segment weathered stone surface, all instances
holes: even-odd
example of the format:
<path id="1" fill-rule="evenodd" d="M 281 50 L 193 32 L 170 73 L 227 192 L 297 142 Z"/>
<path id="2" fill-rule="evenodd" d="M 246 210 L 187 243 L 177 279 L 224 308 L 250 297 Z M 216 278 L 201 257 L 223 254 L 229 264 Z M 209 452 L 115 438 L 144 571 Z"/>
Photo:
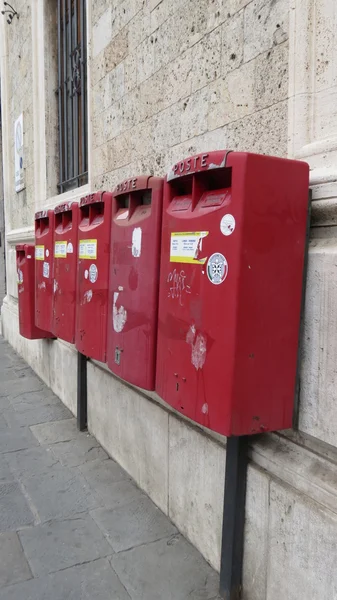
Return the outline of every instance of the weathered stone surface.
<path id="1" fill-rule="evenodd" d="M 18 427 L 29 426 L 49 422 L 54 422 L 60 420 L 69 419 L 73 416 L 66 407 L 58 402 L 53 404 L 45 404 L 36 407 L 29 404 L 23 405 L 14 404 L 14 410 L 5 412 L 5 418 L 9 425 L 10 426 Z"/>
<path id="2" fill-rule="evenodd" d="M 76 419 L 72 418 L 73 419 L 68 419 L 49 423 L 32 426 L 31 430 L 38 442 L 43 445 L 48 444 L 52 444 L 58 442 L 67 441 L 75 439 L 81 435 L 77 430 Z"/>
<path id="3" fill-rule="evenodd" d="M 274 46 L 287 40 L 288 36 L 288 0 L 275 0 L 274 2 L 266 3 L 262 0 L 255 0 L 246 7 L 244 15 L 244 61 L 247 62 L 259 54 L 268 50 Z"/>
<path id="4" fill-rule="evenodd" d="M 333 598 L 337 588 L 336 554 L 337 550 L 336 537 L 337 517 L 335 513 L 323 509 L 302 495 L 295 494 L 291 488 L 285 487 L 276 482 L 272 482 L 270 490 L 270 516 L 268 552 L 269 556 L 268 569 L 267 600 L 298 600 L 299 594 L 304 598 L 309 598 L 313 600 L 321 600 L 322 596 L 328 598 Z"/>
<path id="5" fill-rule="evenodd" d="M 68 568 L 60 572 L 36 579 L 31 580 L 21 584 L 12 585 L 2 590 L 0 596 L 2 600 L 86 600 L 106 600 L 111 597 L 114 600 L 130 600 L 130 597 L 112 569 L 107 559 L 101 559 L 96 561 L 86 564 Z"/>
<path id="6" fill-rule="evenodd" d="M 111 559 L 111 564 L 134 600 L 157 600 L 161 598 L 179 600 L 190 598 L 197 600 L 210 600 L 217 596 L 218 583 L 218 576 L 190 544 L 179 535 L 174 535 L 168 538 L 150 544 L 147 548 L 141 547 L 114 555 Z"/>
<path id="7" fill-rule="evenodd" d="M 23 479 L 24 485 L 37 510 L 39 517 L 42 522 L 52 519 L 58 519 L 70 517 L 79 513 L 84 512 L 99 506 L 101 503 L 98 498 L 88 485 L 84 478 L 79 474 L 77 470 L 64 467 L 54 468 L 45 473 L 43 477 L 38 473 Z"/>
<path id="8" fill-rule="evenodd" d="M 14 532 L 0 533 L 0 588 L 12 584 L 30 579 L 32 576 L 29 566 L 23 552 L 20 542 L 16 533 Z"/>
<path id="9" fill-rule="evenodd" d="M 42 477 L 46 473 L 50 472 L 53 467 L 59 467 L 61 466 L 59 462 L 51 452 L 50 448 L 37 446 L 35 447 L 10 453 L 6 455 L 8 465 L 10 466 L 11 471 L 16 478 L 21 479 L 26 479 L 38 474 Z"/>
<path id="10" fill-rule="evenodd" d="M 111 548 L 104 538 L 101 532 L 90 516 L 86 516 L 48 523 L 21 531 L 19 535 L 24 551 L 34 576 L 38 577 L 67 568 L 80 563 L 96 560 L 111 554 Z"/>
<path id="11" fill-rule="evenodd" d="M 168 489 L 168 414 L 156 405 L 149 402 L 135 391 L 123 385 L 121 381 L 111 376 L 94 365 L 88 364 L 88 398 L 90 398 L 88 405 L 88 418 L 89 428 L 96 437 L 100 439 L 103 445 L 118 462 L 152 498 L 163 511 L 167 512 Z M 138 449 L 130 452 L 130 448 L 135 448 L 134 443 Z M 97 393 L 99 384 L 101 388 L 101 393 Z"/>
<path id="12" fill-rule="evenodd" d="M 170 418 L 169 477 L 169 515 L 182 533 L 197 547 L 203 548 L 204 555 L 214 568 L 219 569 L 220 563 L 222 512 L 224 485 L 225 461 L 225 449 L 207 437 L 199 438 L 200 434 L 174 418 Z M 180 485 L 183 480 L 184 485 Z"/>
<path id="13" fill-rule="evenodd" d="M 247 491 L 245 515 L 245 526 L 244 533 L 245 539 L 243 565 L 243 600 L 265 600 L 267 581 L 268 547 L 268 525 L 269 515 L 270 477 L 264 472 L 256 469 L 250 466 L 248 469 L 247 480 Z M 257 552 L 257 540 L 259 540 L 258 547 Z"/>
<path id="14" fill-rule="evenodd" d="M 139 498 L 125 505 L 113 510 L 104 508 L 92 511 L 91 514 L 96 522 L 107 538 L 115 552 L 119 552 L 169 536 L 177 532 L 176 528 L 158 508 L 153 503 L 149 498 L 145 497 L 139 489 Z"/>
<path id="15" fill-rule="evenodd" d="M 28 427 L 19 427 L 17 428 L 8 428 L 8 430 L 1 433 L 0 438 L 0 454 L 2 453 L 13 452 L 38 445 L 36 438 L 32 434 Z"/>
<path id="16" fill-rule="evenodd" d="M 24 526 L 29 525 L 34 523 L 34 516 L 31 511 L 18 482 L 7 482 L 0 484 L 0 531 L 14 530 Z"/>
<path id="17" fill-rule="evenodd" d="M 96 459 L 103 460 L 107 458 L 107 454 L 105 452 L 94 438 L 88 434 L 82 434 L 82 436 L 70 441 L 59 442 L 51 446 L 51 451 L 55 457 L 59 460 L 62 465 L 72 467 L 80 465 L 89 461 L 93 461 Z"/>

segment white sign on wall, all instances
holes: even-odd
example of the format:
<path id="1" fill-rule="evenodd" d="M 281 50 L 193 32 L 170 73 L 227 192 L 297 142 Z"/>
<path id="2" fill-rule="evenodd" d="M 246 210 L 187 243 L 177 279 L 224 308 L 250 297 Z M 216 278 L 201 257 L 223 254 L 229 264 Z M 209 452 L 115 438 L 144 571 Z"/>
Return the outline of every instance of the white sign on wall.
<path id="1" fill-rule="evenodd" d="M 23 159 L 23 115 L 21 114 L 15 122 L 14 138 L 15 148 L 15 191 L 18 192 L 25 188 L 24 176 Z"/>

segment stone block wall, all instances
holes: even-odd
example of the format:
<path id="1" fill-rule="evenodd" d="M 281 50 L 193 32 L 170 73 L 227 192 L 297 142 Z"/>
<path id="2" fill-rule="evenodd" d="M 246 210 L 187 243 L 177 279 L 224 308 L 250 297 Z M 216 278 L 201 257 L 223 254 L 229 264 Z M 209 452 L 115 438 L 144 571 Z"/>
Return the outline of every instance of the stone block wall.
<path id="1" fill-rule="evenodd" d="M 288 16 L 287 1 L 280 0 L 270 3 L 258 1 L 161 0 L 111 2 L 105 1 L 92 4 L 92 38 L 90 67 L 92 75 L 92 146 L 93 150 L 92 173 L 94 187 L 111 187 L 120 179 L 139 173 L 164 174 L 174 162 L 187 155 L 224 147 L 285 156 L 287 152 L 288 32 Z"/>

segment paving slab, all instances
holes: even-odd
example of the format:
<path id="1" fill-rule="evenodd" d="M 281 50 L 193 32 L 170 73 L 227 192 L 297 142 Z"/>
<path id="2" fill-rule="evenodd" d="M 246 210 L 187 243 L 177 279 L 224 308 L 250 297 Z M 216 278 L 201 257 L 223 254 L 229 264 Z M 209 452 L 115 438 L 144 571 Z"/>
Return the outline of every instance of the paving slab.
<path id="1" fill-rule="evenodd" d="M 131 599 L 116 574 L 111 567 L 107 559 L 99 559 L 97 561 L 63 570 L 63 571 L 40 578 L 31 580 L 21 584 L 12 585 L 0 591 L 0 600 L 131 600 Z"/>
<path id="2" fill-rule="evenodd" d="M 52 452 L 62 465 L 72 467 L 81 465 L 84 463 L 96 460 L 103 461 L 109 457 L 96 440 L 96 439 L 87 433 L 80 434 L 73 440 L 55 443 L 51 447 Z"/>
<path id="3" fill-rule="evenodd" d="M 139 496 L 136 500 L 116 509 L 109 509 L 103 508 L 92 511 L 91 514 L 96 522 L 107 538 L 115 552 L 119 552 L 142 544 L 146 544 L 162 538 L 167 537 L 177 532 L 177 530 L 171 522 L 154 504 L 150 499 L 142 494 L 139 489 Z"/>
<path id="4" fill-rule="evenodd" d="M 37 577 L 79 564 L 92 561 L 112 554 L 111 546 L 107 542 L 100 530 L 88 514 L 83 516 L 62 521 L 55 521 L 24 530 L 18 533 L 33 575 Z"/>
<path id="5" fill-rule="evenodd" d="M 41 391 L 44 385 L 42 381 L 35 375 L 30 375 L 30 374 L 23 377 L 17 378 L 14 380 L 3 380 L 0 390 L 0 397 L 4 396 L 8 396 L 15 399 L 19 398 L 19 396 L 28 392 L 32 393 L 33 392 Z"/>
<path id="6" fill-rule="evenodd" d="M 85 479 L 77 470 L 61 466 L 60 468 L 54 468 L 45 473 L 42 478 L 40 473 L 29 475 L 23 481 L 25 488 L 36 507 L 41 523 L 52 519 L 63 519 L 95 508 L 101 505 L 101 501 L 88 484 Z"/>
<path id="7" fill-rule="evenodd" d="M 32 578 L 32 574 L 25 556 L 20 542 L 17 533 L 13 532 L 0 533 L 0 587 L 24 581 Z"/>
<path id="8" fill-rule="evenodd" d="M 35 408 L 39 408 L 43 405 L 50 405 L 55 404 L 63 406 L 59 398 L 48 388 L 44 387 L 40 391 L 36 392 L 32 392 L 28 391 L 15 397 L 8 396 L 8 398 L 12 407 L 18 412 L 26 412 L 26 410 Z"/>
<path id="9" fill-rule="evenodd" d="M 212 600 L 216 597 L 218 588 L 218 576 L 195 549 L 179 534 L 169 538 L 113 555 L 111 559 L 111 564 L 124 585 L 129 592 L 133 600 Z"/>
<path id="10" fill-rule="evenodd" d="M 31 431 L 41 445 L 57 443 L 57 442 L 68 441 L 76 438 L 82 435 L 77 429 L 76 419 L 74 418 L 32 426 Z"/>
<path id="11" fill-rule="evenodd" d="M 140 498 L 140 493 L 144 495 L 143 493 L 120 466 L 112 460 L 110 459 L 103 461 L 96 460 L 81 466 L 80 470 L 90 485 L 96 492 L 102 500 L 105 507 L 113 509 L 119 506 L 123 506 Z"/>
<path id="12" fill-rule="evenodd" d="M 15 480 L 15 476 L 10 466 L 8 458 L 14 454 L 16 453 L 13 453 L 8 455 L 4 454 L 0 454 L 0 483 L 11 481 Z"/>
<path id="13" fill-rule="evenodd" d="M 29 426 L 39 424 L 73 418 L 72 414 L 63 404 L 58 403 L 56 404 L 45 404 L 38 406 L 27 404 L 24 410 L 21 405 L 11 405 L 11 409 L 4 412 L 4 416 L 9 426 L 16 427 Z"/>
<path id="14" fill-rule="evenodd" d="M 23 481 L 32 477 L 38 475 L 42 478 L 46 474 L 50 473 L 53 467 L 61 467 L 59 462 L 52 453 L 49 447 L 44 447 L 38 446 L 31 448 L 15 452 L 0 456 L 5 456 L 7 464 L 11 471 L 17 478 Z"/>
<path id="15" fill-rule="evenodd" d="M 2 432 L 0 436 L 0 453 L 4 453 L 16 451 L 39 445 L 36 439 L 32 434 L 28 427 L 19 427 L 17 428 L 12 428 L 7 431 Z"/>
<path id="16" fill-rule="evenodd" d="M 18 482 L 13 481 L 0 484 L 0 531 L 14 530 L 24 526 L 29 525 L 34 523 L 34 516 L 30 509 L 30 508 Z"/>

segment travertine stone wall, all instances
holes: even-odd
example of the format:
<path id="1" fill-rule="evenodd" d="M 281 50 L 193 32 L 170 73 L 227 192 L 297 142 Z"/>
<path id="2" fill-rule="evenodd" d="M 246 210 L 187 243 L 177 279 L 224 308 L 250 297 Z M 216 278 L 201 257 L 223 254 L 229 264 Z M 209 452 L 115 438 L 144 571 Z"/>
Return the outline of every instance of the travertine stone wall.
<path id="1" fill-rule="evenodd" d="M 15 18 L 14 25 L 5 24 L 7 37 L 7 51 L 10 58 L 8 71 L 7 90 L 9 101 L 8 111 L 10 119 L 9 136 L 11 141 L 9 159 L 12 163 L 13 169 L 11 185 L 7 191 L 5 200 L 7 209 L 6 218 L 11 230 L 32 225 L 32 214 L 34 210 L 34 162 L 33 109 L 32 46 L 31 11 L 31 0 L 18 0 L 15 7 L 20 16 L 19 20 Z M 24 142 L 23 152 L 25 173 L 25 189 L 18 193 L 15 192 L 14 171 L 14 122 L 23 112 Z"/>
<path id="2" fill-rule="evenodd" d="M 104 1 L 92 3 L 92 45 L 91 49 L 93 152 L 92 173 L 95 187 L 110 187 L 122 178 L 143 172 L 162 174 L 177 160 L 188 154 L 225 147 L 285 156 L 287 151 L 288 32 L 288 0 L 278 0 L 271 2 L 239 0 L 227 2 L 203 0 L 132 0 L 116 2 Z"/>

